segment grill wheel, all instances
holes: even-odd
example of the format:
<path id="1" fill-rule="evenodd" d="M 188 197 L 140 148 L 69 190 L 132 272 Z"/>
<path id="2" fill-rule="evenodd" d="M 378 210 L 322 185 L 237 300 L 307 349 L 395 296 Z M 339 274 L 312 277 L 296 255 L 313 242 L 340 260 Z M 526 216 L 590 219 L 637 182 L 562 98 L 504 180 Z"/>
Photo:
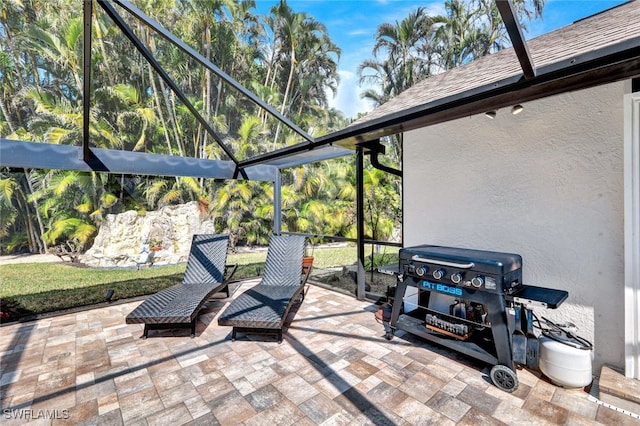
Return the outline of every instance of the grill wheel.
<path id="1" fill-rule="evenodd" d="M 490 372 L 490 377 L 492 381 L 497 387 L 506 392 L 511 393 L 515 391 L 518 387 L 518 379 L 516 373 L 508 367 L 503 365 L 498 364 L 493 367 Z"/>

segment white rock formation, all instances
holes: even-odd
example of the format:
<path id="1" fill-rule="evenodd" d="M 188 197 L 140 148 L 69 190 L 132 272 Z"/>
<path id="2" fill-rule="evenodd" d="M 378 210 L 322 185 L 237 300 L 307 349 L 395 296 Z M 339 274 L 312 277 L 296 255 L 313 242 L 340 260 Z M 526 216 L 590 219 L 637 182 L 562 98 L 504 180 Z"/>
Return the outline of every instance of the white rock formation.
<path id="1" fill-rule="evenodd" d="M 142 262 L 144 258 L 142 251 L 145 238 L 152 252 L 154 264 L 169 264 L 185 262 L 188 256 L 193 235 L 203 233 L 215 233 L 214 224 L 201 214 L 198 202 L 194 201 L 186 204 L 164 207 L 157 211 L 142 213 L 130 211 L 115 215 L 111 214 L 106 216 L 92 247 L 81 257 L 81 261 L 88 265 L 96 267 L 130 267 Z M 152 251 L 159 247 L 159 251 Z"/>

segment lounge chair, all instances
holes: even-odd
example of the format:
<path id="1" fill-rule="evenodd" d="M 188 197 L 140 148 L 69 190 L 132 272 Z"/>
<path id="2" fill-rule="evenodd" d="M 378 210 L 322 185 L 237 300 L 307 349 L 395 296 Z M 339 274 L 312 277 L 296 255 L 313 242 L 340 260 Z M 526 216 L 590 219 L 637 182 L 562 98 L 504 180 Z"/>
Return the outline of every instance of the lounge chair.
<path id="1" fill-rule="evenodd" d="M 282 342 L 283 327 L 289 311 L 296 302 L 301 302 L 304 298 L 304 286 L 312 268 L 307 269 L 306 274 L 302 275 L 302 262 L 305 248 L 306 238 L 299 236 L 272 236 L 269 243 L 263 277 L 260 283 L 240 294 L 225 310 L 218 319 L 218 324 L 222 326 L 232 326 L 232 340 L 236 340 L 237 332 L 249 334 L 276 334 L 279 342 Z"/>
<path id="2" fill-rule="evenodd" d="M 165 289 L 151 296 L 131 312 L 126 318 L 126 324 L 145 323 L 143 338 L 147 338 L 149 329 L 191 328 L 191 337 L 195 337 L 195 327 L 199 311 L 207 300 L 216 293 L 225 290 L 229 297 L 228 279 L 234 274 L 237 264 L 232 269 L 225 280 L 227 250 L 229 235 L 215 235 L 199 234 L 193 236 L 188 262 L 183 279 L 181 283 Z"/>

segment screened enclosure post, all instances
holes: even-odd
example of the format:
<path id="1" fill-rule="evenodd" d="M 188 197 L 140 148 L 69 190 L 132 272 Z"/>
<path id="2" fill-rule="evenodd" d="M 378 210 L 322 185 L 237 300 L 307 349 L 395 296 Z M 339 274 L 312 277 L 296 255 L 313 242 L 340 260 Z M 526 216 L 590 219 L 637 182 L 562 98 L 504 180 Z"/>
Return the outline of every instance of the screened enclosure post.
<path id="1" fill-rule="evenodd" d="M 83 123 L 82 128 L 83 132 L 82 145 L 82 152 L 81 150 L 82 159 L 86 162 L 90 160 L 91 153 L 90 148 L 89 120 L 90 114 L 91 88 L 91 69 L 92 21 L 93 5 L 92 0 L 84 0 L 83 9 L 84 14 L 83 19 L 84 28 L 83 49 L 83 93 L 82 97 L 83 107 Z"/>
<path id="2" fill-rule="evenodd" d="M 363 175 L 364 165 L 364 153 L 362 147 L 358 147 L 356 151 L 356 175 L 357 197 L 356 201 L 357 215 L 357 282 L 356 295 L 358 300 L 365 300 L 365 281 L 364 258 L 364 179 Z"/>
<path id="3" fill-rule="evenodd" d="M 274 206 L 274 214 L 273 231 L 274 235 L 280 235 L 281 233 L 282 206 L 281 199 L 281 170 L 278 168 L 275 174 L 274 187 L 274 200 L 273 198 Z"/>

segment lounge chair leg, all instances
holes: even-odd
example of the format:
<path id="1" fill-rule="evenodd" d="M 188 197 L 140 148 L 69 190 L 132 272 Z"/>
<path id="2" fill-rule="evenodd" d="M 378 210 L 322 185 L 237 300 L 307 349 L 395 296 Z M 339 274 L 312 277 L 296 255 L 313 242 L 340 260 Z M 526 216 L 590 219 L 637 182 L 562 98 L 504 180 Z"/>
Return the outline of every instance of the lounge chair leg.
<path id="1" fill-rule="evenodd" d="M 235 341 L 236 339 L 236 331 L 235 326 L 232 330 L 232 341 Z"/>
<path id="2" fill-rule="evenodd" d="M 145 323 L 144 333 L 143 331 L 143 336 L 141 336 L 142 339 L 146 339 L 148 336 L 148 327 Z"/>
<path id="3" fill-rule="evenodd" d="M 198 319 L 194 319 L 191 323 L 191 338 L 194 338 L 196 334 L 196 320 Z"/>

